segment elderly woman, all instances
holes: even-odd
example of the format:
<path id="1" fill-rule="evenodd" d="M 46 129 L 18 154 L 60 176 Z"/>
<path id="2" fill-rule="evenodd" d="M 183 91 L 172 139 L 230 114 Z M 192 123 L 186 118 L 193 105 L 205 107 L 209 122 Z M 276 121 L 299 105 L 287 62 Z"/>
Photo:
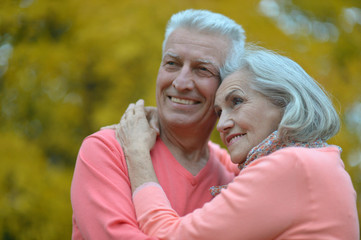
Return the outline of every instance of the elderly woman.
<path id="1" fill-rule="evenodd" d="M 131 104 L 121 120 L 120 137 L 126 152 L 129 174 L 133 190 L 133 199 L 140 227 L 146 234 L 163 239 L 287 239 L 359 239 L 359 230 L 356 203 L 356 194 L 342 161 L 339 147 L 325 143 L 339 131 L 339 118 L 328 97 L 312 78 L 294 61 L 267 50 L 259 49 L 246 50 L 244 61 L 238 70 L 225 78 L 217 92 L 215 102 L 215 110 L 219 117 L 217 128 L 231 156 L 232 162 L 238 164 L 240 171 L 237 177 L 227 186 L 215 186 L 212 190 L 214 194 L 221 189 L 221 193 L 201 208 L 183 217 L 179 217 L 169 203 L 155 176 L 150 157 L 150 150 L 155 141 L 156 133 L 149 126 L 144 114 L 143 101 Z"/>

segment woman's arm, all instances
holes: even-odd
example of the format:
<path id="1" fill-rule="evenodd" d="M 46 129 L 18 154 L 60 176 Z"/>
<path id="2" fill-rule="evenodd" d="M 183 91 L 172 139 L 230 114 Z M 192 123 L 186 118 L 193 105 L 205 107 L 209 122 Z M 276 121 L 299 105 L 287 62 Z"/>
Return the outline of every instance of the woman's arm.
<path id="1" fill-rule="evenodd" d="M 233 239 L 275 239 L 300 220 L 299 216 L 309 215 L 307 198 L 305 180 L 301 165 L 296 170 L 294 162 L 270 156 L 262 161 L 254 162 L 252 166 L 247 168 L 219 195 L 199 209 L 183 217 L 179 217 L 172 208 L 160 186 L 146 186 L 133 194 L 133 201 L 136 211 L 138 221 L 141 229 L 150 236 L 154 236 L 160 239 L 196 239 L 200 240 Z"/>

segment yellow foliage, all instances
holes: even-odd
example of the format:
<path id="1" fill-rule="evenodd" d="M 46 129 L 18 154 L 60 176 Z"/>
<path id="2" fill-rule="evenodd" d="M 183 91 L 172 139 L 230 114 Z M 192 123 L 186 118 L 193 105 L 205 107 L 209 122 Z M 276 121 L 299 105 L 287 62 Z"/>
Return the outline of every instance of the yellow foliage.
<path id="1" fill-rule="evenodd" d="M 1 132 L 2 137 L 0 140 L 0 154 L 3 158 L 0 162 L 0 209 L 0 235 L 5 239 L 69 239 L 71 226 L 71 210 L 69 200 L 69 193 L 71 173 L 71 169 L 59 168 L 50 165 L 39 146 L 12 132 Z"/>
<path id="2" fill-rule="evenodd" d="M 69 239 L 71 230 L 71 211 L 69 193 L 72 171 L 82 139 L 103 126 L 118 122 L 128 104 L 142 98 L 150 105 L 155 105 L 155 82 L 161 58 L 161 48 L 166 22 L 173 13 L 189 8 L 204 8 L 227 15 L 242 25 L 247 32 L 247 40 L 279 52 L 294 59 L 330 93 L 342 120 L 342 130 L 330 143 L 340 145 L 344 150 L 342 156 L 358 193 L 361 194 L 361 164 L 349 165 L 349 157 L 361 149 L 361 134 L 355 127 L 348 124 L 346 120 L 352 106 L 361 100 L 361 75 L 360 71 L 361 53 L 361 24 L 351 20 L 346 11 L 360 11 L 361 3 L 352 0 L 304 1 L 252 0 L 248 1 L 226 0 L 161 0 L 157 1 L 141 0 L 104 1 L 96 0 L 79 1 L 65 0 L 61 1 L 33 0 L 0 0 L 0 128 L 0 192 L 0 238 L 9 239 Z M 309 26 L 328 26 L 332 30 L 329 36 L 322 35 Z M 275 14 L 275 8 L 263 11 L 271 3 L 277 3 L 279 13 Z M 218 134 L 215 130 L 211 135 L 214 141 L 221 143 Z M 7 47 L 7 53 L 1 50 L 3 46 Z"/>

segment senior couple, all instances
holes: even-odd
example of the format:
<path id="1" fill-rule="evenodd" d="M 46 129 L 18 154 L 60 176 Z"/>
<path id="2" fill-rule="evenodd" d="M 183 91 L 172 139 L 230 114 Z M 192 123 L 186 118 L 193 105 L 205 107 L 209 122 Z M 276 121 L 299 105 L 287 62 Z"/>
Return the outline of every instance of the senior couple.
<path id="1" fill-rule="evenodd" d="M 245 37 L 241 26 L 223 15 L 204 10 L 186 10 L 173 15 L 168 23 L 163 44 L 163 54 L 158 74 L 156 91 L 157 103 L 156 114 L 145 107 L 142 100 L 130 105 L 115 129 L 104 129 L 85 138 L 79 151 L 71 188 L 71 198 L 73 210 L 73 239 L 261 239 L 359 239 L 359 229 L 356 205 L 356 194 L 342 161 L 339 146 L 327 145 L 326 141 L 337 133 L 340 125 L 338 116 L 330 100 L 320 86 L 294 61 L 268 50 L 257 47 L 244 47 Z M 211 132 L 218 119 L 217 128 L 228 152 L 209 140 Z"/>

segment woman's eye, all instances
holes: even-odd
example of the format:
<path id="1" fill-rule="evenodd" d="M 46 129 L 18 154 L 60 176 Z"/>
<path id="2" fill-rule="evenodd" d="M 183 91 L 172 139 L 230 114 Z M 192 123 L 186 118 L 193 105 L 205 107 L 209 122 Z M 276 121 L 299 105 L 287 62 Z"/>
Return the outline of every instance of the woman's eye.
<path id="1" fill-rule="evenodd" d="M 232 101 L 233 105 L 237 105 L 243 103 L 243 99 L 238 97 L 236 97 L 232 99 Z"/>

